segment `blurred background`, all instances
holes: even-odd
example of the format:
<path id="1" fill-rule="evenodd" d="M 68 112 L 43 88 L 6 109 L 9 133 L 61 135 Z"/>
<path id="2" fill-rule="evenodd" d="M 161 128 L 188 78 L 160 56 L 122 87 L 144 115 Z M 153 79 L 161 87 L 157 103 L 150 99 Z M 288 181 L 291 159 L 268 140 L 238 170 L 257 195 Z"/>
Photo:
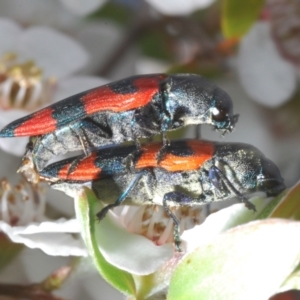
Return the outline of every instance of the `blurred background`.
<path id="1" fill-rule="evenodd" d="M 116 0 L 112 1 L 96 0 L 0 0 L 0 128 L 18 118 L 71 95 L 109 82 L 136 74 L 157 73 L 197 73 L 209 78 L 230 95 L 234 104 L 234 112 L 240 115 L 235 131 L 223 137 L 209 126 L 191 127 L 172 133 L 170 137 L 175 138 L 200 136 L 206 139 L 227 142 L 232 141 L 252 144 L 277 164 L 288 188 L 300 179 L 300 103 L 299 80 L 300 50 L 300 2 L 296 0 L 262 0 L 250 1 L 228 0 Z M 28 284 L 41 281 L 58 268 L 71 262 L 72 258 L 48 256 L 39 250 L 26 248 L 17 249 L 11 246 L 11 262 L 0 263 L 0 300 L 1 296 L 1 283 Z M 80 264 L 80 270 L 53 294 L 66 299 L 123 299 L 120 295 L 102 281 L 95 272 L 90 271 L 89 261 Z M 15 173 L 19 166 L 28 139 L 0 139 L 0 178 L 6 178 L 12 187 L 20 181 Z M 63 216 L 70 218 L 74 214 L 72 200 L 60 193 L 45 188 L 47 215 L 56 218 Z M 0 218 L 4 219 L 3 205 L 8 189 L 2 184 Z"/>

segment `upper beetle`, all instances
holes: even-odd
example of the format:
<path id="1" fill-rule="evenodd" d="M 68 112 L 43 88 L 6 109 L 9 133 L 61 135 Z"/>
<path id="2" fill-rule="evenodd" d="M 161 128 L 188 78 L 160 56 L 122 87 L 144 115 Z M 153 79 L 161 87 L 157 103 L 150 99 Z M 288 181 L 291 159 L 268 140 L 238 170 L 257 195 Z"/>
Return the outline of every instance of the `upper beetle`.
<path id="1" fill-rule="evenodd" d="M 217 86 L 201 76 L 192 74 L 176 74 L 172 75 L 158 74 L 132 76 L 70 97 L 34 113 L 13 122 L 0 131 L 0 137 L 25 136 L 37 136 L 25 155 L 32 157 L 33 163 L 38 171 L 42 170 L 53 155 L 61 155 L 67 152 L 83 149 L 87 155 L 90 149 L 112 144 L 117 144 L 127 141 L 135 141 L 137 145 L 140 138 L 146 138 L 191 124 L 211 124 L 215 129 L 220 130 L 224 133 L 232 131 L 239 115 L 234 115 L 232 101 L 229 95 Z"/>

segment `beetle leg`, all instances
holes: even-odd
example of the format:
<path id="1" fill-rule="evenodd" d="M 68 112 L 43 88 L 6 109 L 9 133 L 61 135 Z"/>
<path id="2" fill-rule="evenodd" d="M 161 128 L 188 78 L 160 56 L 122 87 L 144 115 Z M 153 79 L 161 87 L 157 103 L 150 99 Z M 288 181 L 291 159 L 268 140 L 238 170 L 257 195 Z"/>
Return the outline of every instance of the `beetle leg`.
<path id="1" fill-rule="evenodd" d="M 82 138 L 83 132 L 80 127 L 72 128 L 72 126 L 69 126 L 69 128 L 73 135 L 76 136 L 80 143 L 82 148 L 85 155 L 86 156 L 88 156 L 88 151 L 89 145 L 86 139 L 84 138 Z"/>
<path id="2" fill-rule="evenodd" d="M 91 149 L 95 147 L 89 139 L 87 132 L 90 132 L 102 138 L 107 139 L 111 139 L 112 137 L 112 132 L 106 127 L 101 126 L 101 125 L 90 118 L 86 118 L 82 120 L 81 120 L 79 124 L 75 126 L 70 125 L 70 130 L 78 139 L 81 144 L 83 150 L 85 155 L 87 156 L 91 153 Z"/>
<path id="3" fill-rule="evenodd" d="M 201 188 L 202 193 L 204 193 L 204 186 L 203 184 L 207 182 L 208 175 L 208 171 L 204 169 L 202 170 L 200 170 L 199 175 L 199 184 Z"/>
<path id="4" fill-rule="evenodd" d="M 86 156 L 87 156 L 91 153 L 91 149 L 92 149 L 94 145 L 91 143 L 82 127 L 79 127 L 77 130 L 77 135 L 80 142 L 82 146 L 83 151 L 85 155 Z"/>
<path id="5" fill-rule="evenodd" d="M 179 205 L 190 205 L 193 203 L 198 203 L 204 200 L 200 198 L 198 199 L 193 198 L 180 192 L 169 192 L 164 195 L 163 201 L 163 205 L 164 209 L 170 218 L 173 220 L 174 224 L 174 240 L 177 251 L 181 252 L 181 250 L 180 243 L 181 245 L 180 236 L 180 222 L 173 212 L 171 210 L 168 204 L 173 203 L 178 206 Z M 206 197 L 203 195 L 199 195 L 201 196 Z M 201 199 L 200 201 L 198 200 Z"/>
<path id="6" fill-rule="evenodd" d="M 81 161 L 85 159 L 85 158 L 89 155 L 85 153 L 86 156 L 82 158 L 82 157 L 79 156 L 79 157 L 73 160 L 69 167 L 67 172 L 67 176 L 68 176 L 74 172 Z"/>
<path id="7" fill-rule="evenodd" d="M 89 131 L 103 138 L 107 139 L 111 139 L 113 134 L 109 126 L 108 126 L 105 121 L 106 126 L 102 124 L 99 123 L 93 119 L 88 117 L 80 121 L 80 127 L 86 131 Z"/>
<path id="8" fill-rule="evenodd" d="M 157 158 L 158 165 L 161 161 L 162 161 L 166 153 L 168 148 L 170 145 L 170 141 L 167 136 L 165 131 L 164 133 L 163 131 L 162 135 L 163 145 L 161 149 L 159 151 L 156 158 Z"/>
<path id="9" fill-rule="evenodd" d="M 129 194 L 139 181 L 146 172 L 145 171 L 141 171 L 143 172 L 138 173 L 132 180 L 128 186 L 125 190 L 116 201 L 115 203 L 111 204 L 110 204 L 105 207 L 99 212 L 97 214 L 97 219 L 100 221 L 105 217 L 107 213 L 110 209 L 118 206 L 126 199 Z"/>
<path id="10" fill-rule="evenodd" d="M 124 159 L 124 163 L 126 167 L 126 169 L 132 173 L 135 173 L 135 163 L 142 151 L 141 148 L 142 150 L 141 144 L 138 139 L 135 139 L 136 150 L 132 152 Z"/>
<path id="11" fill-rule="evenodd" d="M 69 169 L 68 170 L 68 175 L 72 173 L 76 168 L 80 162 L 91 153 L 92 149 L 94 146 L 90 141 L 87 135 L 86 130 L 93 132 L 102 137 L 109 139 L 112 135 L 108 132 L 103 130 L 104 129 L 100 126 L 93 120 L 89 118 L 85 118 L 87 119 L 82 120 L 79 127 L 75 127 L 73 130 L 70 126 L 70 130 L 76 135 L 82 146 L 83 151 L 85 155 L 85 157 L 83 158 L 78 158 L 73 161 L 70 165 Z"/>
<path id="12" fill-rule="evenodd" d="M 84 131 L 81 127 L 74 129 L 70 126 L 70 130 L 78 139 L 81 144 L 85 156 L 84 158 L 80 157 L 75 159 L 70 165 L 68 169 L 67 175 L 71 174 L 76 168 L 80 162 L 81 161 L 91 153 L 91 149 L 93 146 L 89 141 Z"/>
<path id="13" fill-rule="evenodd" d="M 254 205 L 244 196 L 237 190 L 226 176 L 219 168 L 215 166 L 211 166 L 210 170 L 209 171 L 209 176 L 213 185 L 219 190 L 222 189 L 221 184 L 224 183 L 239 199 L 242 203 L 244 203 L 247 208 L 256 212 L 256 210 L 255 205 Z"/>
<path id="14" fill-rule="evenodd" d="M 201 188 L 202 194 L 200 194 L 199 201 L 200 203 L 201 201 L 205 202 L 206 197 L 210 197 L 209 192 L 204 190 L 204 182 L 205 184 L 207 183 L 211 185 L 210 181 L 208 180 L 209 176 L 209 172 L 206 170 L 204 169 L 199 172 L 199 184 Z M 205 206 L 206 214 L 205 212 L 206 217 L 210 214 L 211 208 L 210 210 L 211 204 L 210 202 L 207 202 Z"/>

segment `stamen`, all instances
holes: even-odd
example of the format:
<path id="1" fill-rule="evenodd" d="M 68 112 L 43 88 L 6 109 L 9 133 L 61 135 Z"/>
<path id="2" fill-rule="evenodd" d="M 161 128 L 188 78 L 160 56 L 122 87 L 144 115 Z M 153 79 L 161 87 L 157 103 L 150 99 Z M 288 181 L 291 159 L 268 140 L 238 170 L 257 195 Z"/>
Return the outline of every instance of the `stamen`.
<path id="1" fill-rule="evenodd" d="M 138 209 L 132 217 L 130 223 L 128 223 L 127 227 L 130 232 L 136 233 L 141 231 L 142 226 L 142 222 L 144 211 L 143 207 L 142 209 Z"/>
<path id="2" fill-rule="evenodd" d="M 0 219 L 13 226 L 18 225 L 23 225 L 32 222 L 40 221 L 43 215 L 45 207 L 45 193 L 43 188 L 39 185 L 34 186 L 23 180 L 12 188 L 7 180 L 5 178 L 0 181 L 1 182 L 0 191 Z"/>
<path id="3" fill-rule="evenodd" d="M 173 220 L 169 218 L 162 206 L 151 205 L 153 206 L 127 206 L 119 207 L 113 210 L 114 214 L 118 217 L 118 219 L 128 231 L 137 234 L 142 235 L 151 240 L 157 245 L 161 245 L 167 243 L 174 243 L 174 225 Z M 181 234 L 185 230 L 190 229 L 204 221 L 205 219 L 201 213 L 202 209 L 200 206 L 192 207 L 185 206 L 187 207 L 172 208 L 173 212 L 180 221 Z"/>
<path id="4" fill-rule="evenodd" d="M 42 69 L 37 66 L 34 61 L 30 60 L 23 62 L 18 62 L 16 53 L 5 53 L 0 59 L 0 107 L 3 109 L 24 109 L 30 111 L 50 101 L 54 91 L 56 84 L 55 78 L 44 78 Z"/>
<path id="5" fill-rule="evenodd" d="M 167 226 L 164 229 L 164 230 L 157 241 L 157 244 L 160 245 L 165 244 L 167 242 L 172 242 L 173 240 L 173 226 L 174 228 L 173 220 L 169 219 Z"/>

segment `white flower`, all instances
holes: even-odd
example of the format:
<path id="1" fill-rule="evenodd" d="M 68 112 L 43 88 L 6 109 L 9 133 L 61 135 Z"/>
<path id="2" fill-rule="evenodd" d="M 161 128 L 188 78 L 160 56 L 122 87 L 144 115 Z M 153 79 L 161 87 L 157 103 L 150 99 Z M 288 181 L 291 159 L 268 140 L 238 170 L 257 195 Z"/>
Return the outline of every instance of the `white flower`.
<path id="1" fill-rule="evenodd" d="M 10 18 L 17 21 L 18 23 L 28 25 L 32 25 L 36 24 L 41 25 L 50 26 L 54 28 L 66 30 L 72 29 L 74 25 L 76 25 L 81 21 L 79 17 L 70 12 L 60 1 L 36 0 L 2 0 L 0 3 L 0 17 Z"/>
<path id="2" fill-rule="evenodd" d="M 86 251 L 80 240 L 72 237 L 72 234 L 79 232 L 79 227 L 76 220 L 69 220 L 61 219 L 53 221 L 47 221 L 44 216 L 45 204 L 45 192 L 42 186 L 33 186 L 24 180 L 12 188 L 6 179 L 1 180 L 0 201 L 1 209 L 0 230 L 6 234 L 13 242 L 22 243 L 31 248 L 38 248 L 42 250 L 47 254 L 56 256 L 59 255 L 66 256 L 75 255 L 79 256 L 86 255 Z"/>
<path id="3" fill-rule="evenodd" d="M 154 272 L 166 262 L 173 257 L 174 253 L 174 237 L 173 239 L 174 225 L 173 220 L 166 215 L 162 206 L 150 206 L 146 207 L 126 206 L 112 210 L 110 217 L 121 226 L 100 226 L 96 229 L 99 240 L 99 249 L 108 262 L 116 266 L 131 273 L 141 275 L 146 275 Z M 175 215 L 180 221 L 180 227 L 182 238 L 186 243 L 182 246 L 184 252 L 190 251 L 214 236 L 222 232 L 231 227 L 236 220 L 237 216 L 242 212 L 246 221 L 253 219 L 255 216 L 252 211 L 246 209 L 244 204 L 237 204 L 212 214 L 205 220 L 205 211 L 204 207 L 198 206 L 189 207 L 185 206 L 176 210 Z M 259 197 L 250 199 L 256 203 L 257 209 L 259 211 L 265 206 L 267 202 L 257 201 Z M 119 235 L 118 242 L 123 246 L 117 250 L 113 240 Z M 130 261 L 127 257 L 134 253 L 135 260 Z M 146 260 L 150 260 L 147 265 L 140 263 Z M 129 234 L 124 235 L 123 230 L 126 230 Z M 259 193 L 260 196 L 264 196 L 264 193 Z M 138 248 L 135 244 L 139 244 Z"/>
<path id="4" fill-rule="evenodd" d="M 101 78 L 91 77 L 78 77 L 70 75 L 77 72 L 87 64 L 88 58 L 87 52 L 73 39 L 54 30 L 46 27 L 32 27 L 24 29 L 9 19 L 0 19 L 0 106 L 2 109 L 0 112 L 0 127 L 3 127 L 12 121 L 23 116 L 27 115 L 30 111 L 35 110 L 83 90 L 88 89 L 105 83 Z M 16 155 L 23 155 L 28 138 L 20 138 L 16 139 L 12 138 L 6 139 L 0 138 L 0 147 L 6 151 Z"/>
<path id="5" fill-rule="evenodd" d="M 185 231 L 182 235 L 182 239 L 185 243 L 187 253 L 192 251 L 201 245 L 208 243 L 209 241 L 213 239 L 219 234 L 229 229 L 238 225 L 243 224 L 255 219 L 263 209 L 268 204 L 273 200 L 273 197 L 267 199 L 265 193 L 261 192 L 257 192 L 255 196 L 250 199 L 250 202 L 254 204 L 256 208 L 257 212 L 253 213 L 253 211 L 246 209 L 244 204 L 235 204 L 229 207 L 212 214 L 207 217 L 203 224 L 194 227 L 193 229 Z"/>
<path id="6" fill-rule="evenodd" d="M 99 244 L 99 249 L 108 262 L 121 269 L 137 275 L 147 275 L 154 272 L 165 262 L 171 259 L 174 254 L 174 222 L 166 214 L 162 206 L 123 206 L 110 211 L 107 223 L 104 219 L 104 223 L 96 229 L 97 235 L 101 241 Z M 205 219 L 205 212 L 199 207 L 185 207 L 176 209 L 175 214 L 180 221 L 180 226 L 181 232 L 194 227 Z M 117 240 L 122 247 L 115 247 L 113 240 Z M 135 259 L 131 260 L 127 258 L 134 254 Z M 143 261 L 149 261 L 145 265 Z M 108 222 L 111 217 L 112 222 Z"/>
<path id="7" fill-rule="evenodd" d="M 89 54 L 91 59 L 84 69 L 85 72 L 89 74 L 97 74 L 105 66 L 109 59 L 113 56 L 115 51 L 119 48 L 122 41 L 122 37 L 126 36 L 126 28 L 122 28 L 113 23 L 106 20 L 104 21 L 98 20 L 100 21 L 84 22 L 76 32 L 74 32 L 74 35 L 79 42 L 84 45 Z M 118 57 L 117 62 L 113 67 L 110 67 L 109 74 L 110 79 L 117 80 L 127 77 L 132 74 L 142 74 L 135 71 L 135 65 L 140 54 L 136 46 L 131 46 L 129 51 L 123 52 L 121 57 Z M 151 69 L 146 72 L 150 73 Z"/>
<path id="8" fill-rule="evenodd" d="M 145 0 L 162 14 L 171 15 L 185 15 L 189 14 L 198 9 L 203 9 L 207 7 L 212 4 L 215 0 L 189 0 L 181 1 L 163 0 L 165 1 L 157 0 Z"/>
<path id="9" fill-rule="evenodd" d="M 120 207 L 109 212 L 105 218 L 98 224 L 93 217 L 101 208 L 98 200 L 87 190 L 82 194 L 75 198 L 75 205 L 77 217 L 81 225 L 82 235 L 91 256 L 101 275 L 115 287 L 117 279 L 111 278 L 109 268 L 117 268 L 120 276 L 124 276 L 124 280 L 128 281 L 127 291 L 133 289 L 133 294 L 137 294 L 143 299 L 147 299 L 153 296 L 164 292 L 168 285 L 173 271 L 183 256 L 211 238 L 224 231 L 239 224 L 242 224 L 254 219 L 258 214 L 246 209 L 244 204 L 237 204 L 210 215 L 202 225 L 194 226 L 201 221 L 201 207 L 182 207 L 175 214 L 180 219 L 181 231 L 185 231 L 181 236 L 183 252 L 176 253 L 173 242 L 173 220 L 169 219 L 162 207 L 151 206 L 147 207 Z M 262 199 L 263 193 L 260 193 L 250 200 L 256 207 L 259 213 L 270 200 Z M 150 276 L 151 280 L 144 280 L 145 276 Z M 131 275 L 135 284 L 130 284 Z"/>
<path id="10" fill-rule="evenodd" d="M 81 240 L 72 235 L 79 233 L 79 226 L 77 220 L 73 219 L 70 220 L 60 219 L 52 221 L 47 220 L 44 215 L 45 209 L 45 191 L 43 186 L 39 185 L 33 186 L 23 179 L 20 183 L 12 187 L 6 179 L 2 179 L 0 189 L 0 232 L 4 233 L 12 242 L 21 243 L 30 248 L 36 248 L 40 249 L 49 255 L 58 256 L 86 256 L 87 252 Z"/>
<path id="11" fill-rule="evenodd" d="M 49 256 L 37 249 L 24 248 L 19 255 L 4 268 L 0 272 L 0 281 L 5 284 L 19 284 L 21 285 L 28 284 L 30 289 L 30 284 L 34 284 L 39 283 L 44 280 L 55 271 L 63 266 L 72 266 L 76 265 L 69 277 L 58 289 L 54 291 L 55 297 L 59 299 L 65 299 L 80 300 L 84 299 L 95 300 L 99 300 L 99 289 L 102 295 L 105 295 L 106 299 L 124 300 L 124 296 L 122 295 L 107 284 L 96 272 L 88 259 L 82 259 L 78 266 L 77 260 L 70 257 L 59 257 Z"/>
<path id="12" fill-rule="evenodd" d="M 281 56 L 271 36 L 270 22 L 257 22 L 245 37 L 241 41 L 237 58 L 237 69 L 241 83 L 249 96 L 259 103 L 271 107 L 277 107 L 288 101 L 295 91 L 297 84 L 297 72 L 295 67 Z"/>

